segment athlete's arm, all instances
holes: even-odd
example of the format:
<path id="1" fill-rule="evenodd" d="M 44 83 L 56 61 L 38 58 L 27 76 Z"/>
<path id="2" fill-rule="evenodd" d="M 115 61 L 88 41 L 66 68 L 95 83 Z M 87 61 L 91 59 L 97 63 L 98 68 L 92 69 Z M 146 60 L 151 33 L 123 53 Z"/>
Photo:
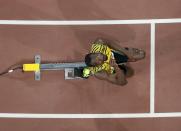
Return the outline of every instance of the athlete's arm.
<path id="1" fill-rule="evenodd" d="M 112 74 L 110 75 L 105 72 L 99 72 L 95 74 L 95 77 L 101 80 L 107 80 L 107 81 L 112 83 L 115 84 L 123 86 L 127 84 L 127 80 L 126 80 L 124 75 L 122 71 L 119 75 L 117 74 Z"/>
<path id="2" fill-rule="evenodd" d="M 115 73 L 116 74 L 109 74 L 105 71 L 101 71 L 95 74 L 94 76 L 97 78 L 102 80 L 106 80 L 110 82 L 118 85 L 122 85 L 122 86 L 127 84 L 127 81 L 125 76 L 122 70 L 120 70 L 118 66 L 116 64 L 114 65 Z"/>

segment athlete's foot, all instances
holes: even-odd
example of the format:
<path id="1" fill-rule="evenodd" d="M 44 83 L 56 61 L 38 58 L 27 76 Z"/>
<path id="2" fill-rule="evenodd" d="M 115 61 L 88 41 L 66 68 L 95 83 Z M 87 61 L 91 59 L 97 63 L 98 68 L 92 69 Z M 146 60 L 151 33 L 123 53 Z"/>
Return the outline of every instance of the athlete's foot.
<path id="1" fill-rule="evenodd" d="M 129 50 L 129 52 L 133 57 L 133 58 L 128 60 L 128 62 L 136 62 L 137 61 L 145 58 L 146 54 L 144 50 L 133 48 L 125 48 L 128 52 Z"/>

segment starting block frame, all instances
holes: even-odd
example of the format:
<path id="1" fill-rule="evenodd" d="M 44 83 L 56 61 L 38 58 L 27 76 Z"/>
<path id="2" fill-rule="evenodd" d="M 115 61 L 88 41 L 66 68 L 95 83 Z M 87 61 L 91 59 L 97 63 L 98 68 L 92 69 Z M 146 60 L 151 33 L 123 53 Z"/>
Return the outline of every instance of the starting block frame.
<path id="1" fill-rule="evenodd" d="M 65 75 L 65 80 L 79 79 L 83 79 L 85 78 L 81 77 L 81 72 L 86 65 L 85 62 L 66 63 L 51 63 L 41 64 L 41 56 L 39 55 L 35 55 L 35 63 L 29 64 L 23 64 L 23 71 L 25 72 L 29 71 L 33 71 L 35 74 L 35 80 L 39 81 L 40 79 L 41 81 L 41 71 L 46 70 L 64 70 L 65 74 L 64 77 Z"/>

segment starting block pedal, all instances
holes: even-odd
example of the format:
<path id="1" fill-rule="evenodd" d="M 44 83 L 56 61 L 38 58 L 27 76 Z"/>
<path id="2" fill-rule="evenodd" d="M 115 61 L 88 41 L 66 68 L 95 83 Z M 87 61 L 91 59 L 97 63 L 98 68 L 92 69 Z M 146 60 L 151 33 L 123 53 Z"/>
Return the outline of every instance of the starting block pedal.
<path id="1" fill-rule="evenodd" d="M 76 78 L 81 79 L 85 79 L 82 77 L 82 73 L 83 69 L 79 68 L 65 68 L 65 80 L 78 79 Z"/>

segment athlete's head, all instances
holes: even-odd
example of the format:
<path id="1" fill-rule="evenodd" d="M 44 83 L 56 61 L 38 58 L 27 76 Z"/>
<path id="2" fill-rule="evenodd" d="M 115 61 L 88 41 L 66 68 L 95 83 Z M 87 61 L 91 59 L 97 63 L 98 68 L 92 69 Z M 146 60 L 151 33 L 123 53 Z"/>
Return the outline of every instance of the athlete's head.
<path id="1" fill-rule="evenodd" d="M 102 65 L 104 62 L 105 61 L 107 60 L 107 56 L 101 53 L 89 53 L 91 54 L 87 54 L 85 57 L 85 62 L 87 66 L 92 67 L 100 65 Z"/>

